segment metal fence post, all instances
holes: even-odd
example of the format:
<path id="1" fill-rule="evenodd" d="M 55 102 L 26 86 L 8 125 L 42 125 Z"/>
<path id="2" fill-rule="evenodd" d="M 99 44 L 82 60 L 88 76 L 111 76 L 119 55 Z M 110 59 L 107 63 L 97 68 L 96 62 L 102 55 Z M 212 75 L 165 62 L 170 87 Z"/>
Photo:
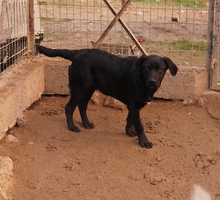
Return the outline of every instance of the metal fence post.
<path id="1" fill-rule="evenodd" d="M 27 32 L 28 50 L 27 52 L 28 56 L 33 56 L 35 53 L 35 38 L 34 21 L 34 0 L 27 0 Z"/>

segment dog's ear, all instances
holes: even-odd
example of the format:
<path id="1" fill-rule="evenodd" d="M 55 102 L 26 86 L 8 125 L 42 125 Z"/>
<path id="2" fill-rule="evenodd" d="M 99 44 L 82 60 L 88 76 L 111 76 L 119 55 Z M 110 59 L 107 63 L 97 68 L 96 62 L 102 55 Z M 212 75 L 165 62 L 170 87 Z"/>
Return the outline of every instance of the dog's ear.
<path id="1" fill-rule="evenodd" d="M 143 56 L 139 57 L 135 64 L 136 69 L 139 65 L 140 67 L 144 61 L 147 57 L 146 55 L 141 55 Z"/>
<path id="2" fill-rule="evenodd" d="M 166 64 L 169 69 L 172 76 L 175 76 L 177 74 L 178 68 L 177 67 L 170 58 L 166 57 L 163 57 L 164 60 Z"/>

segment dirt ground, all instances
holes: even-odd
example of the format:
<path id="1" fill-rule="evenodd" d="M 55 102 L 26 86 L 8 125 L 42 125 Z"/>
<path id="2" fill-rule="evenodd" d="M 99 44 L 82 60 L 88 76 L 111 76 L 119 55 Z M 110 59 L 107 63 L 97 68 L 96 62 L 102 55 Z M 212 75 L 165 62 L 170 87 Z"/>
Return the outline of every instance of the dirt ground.
<path id="1" fill-rule="evenodd" d="M 141 200 L 145 199 L 150 200 L 158 199 L 163 200 L 188 200 L 194 184 L 198 184 L 205 188 L 212 196 L 213 200 L 220 199 L 220 126 L 220 120 L 211 116 L 206 108 L 195 106 L 183 106 L 183 101 L 175 101 L 155 100 L 141 111 L 141 116 L 147 136 L 154 145 L 152 149 L 141 148 L 136 137 L 127 137 L 124 130 L 126 120 L 127 110 L 118 110 L 90 103 L 88 111 L 89 118 L 96 125 L 95 129 L 87 130 L 83 128 L 77 110 L 75 118 L 76 124 L 81 128 L 81 132 L 77 133 L 67 130 L 64 112 L 64 107 L 70 97 L 50 96 L 43 96 L 40 100 L 33 104 L 24 114 L 27 123 L 26 127 L 15 127 L 9 132 L 20 140 L 15 143 L 9 143 L 3 140 L 0 147 L 0 154 L 12 158 L 14 165 L 13 185 L 9 192 L 11 199 L 16 200 L 105 200 Z"/>

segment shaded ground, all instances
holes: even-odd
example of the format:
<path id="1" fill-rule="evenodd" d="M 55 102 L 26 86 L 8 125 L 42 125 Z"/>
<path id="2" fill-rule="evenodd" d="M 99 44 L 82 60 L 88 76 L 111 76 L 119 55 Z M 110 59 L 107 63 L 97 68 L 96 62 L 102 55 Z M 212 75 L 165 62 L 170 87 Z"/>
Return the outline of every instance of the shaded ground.
<path id="1" fill-rule="evenodd" d="M 0 152 L 2 156 L 10 156 L 14 162 L 14 182 L 10 194 L 14 200 L 52 200 L 56 199 L 75 200 L 116 200 L 132 200 L 179 199 L 189 199 L 193 184 L 198 183 L 210 192 L 214 200 L 220 199 L 220 130 L 220 120 L 212 118 L 204 108 L 193 106 L 185 106 L 179 101 L 168 101 L 156 100 L 151 104 L 143 109 L 141 113 L 143 123 L 148 137 L 155 144 L 151 150 L 139 147 L 137 138 L 125 136 L 124 129 L 127 112 L 90 104 L 88 112 L 90 119 L 96 125 L 96 129 L 88 130 L 81 127 L 80 120 L 77 111 L 76 122 L 81 129 L 81 133 L 74 133 L 67 130 L 63 108 L 67 102 L 69 97 L 43 97 L 24 113 L 28 124 L 23 128 L 15 127 L 10 132 L 19 139 L 18 143 L 1 142 Z"/>

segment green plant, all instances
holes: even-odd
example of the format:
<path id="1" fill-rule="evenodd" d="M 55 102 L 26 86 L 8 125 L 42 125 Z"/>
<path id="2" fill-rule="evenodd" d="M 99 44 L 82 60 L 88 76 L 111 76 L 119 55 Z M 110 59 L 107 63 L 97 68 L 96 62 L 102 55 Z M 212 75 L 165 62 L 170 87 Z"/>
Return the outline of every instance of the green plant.
<path id="1" fill-rule="evenodd" d="M 41 21 L 55 21 L 51 18 L 45 17 L 41 17 Z"/>
<path id="2" fill-rule="evenodd" d="M 44 5 L 48 3 L 45 1 L 38 1 L 39 6 L 40 5 Z"/>
<path id="3" fill-rule="evenodd" d="M 42 16 L 41 21 L 48 22 L 52 22 L 56 24 L 60 24 L 64 22 L 68 22 L 70 20 L 66 19 L 62 19 L 58 20 L 53 18 L 43 17 Z"/>
<path id="4" fill-rule="evenodd" d="M 202 41 L 198 42 L 194 42 L 186 40 L 177 40 L 179 41 L 170 42 L 169 44 L 173 46 L 175 49 L 179 50 L 183 50 L 187 51 L 191 50 L 200 51 L 206 51 L 207 49 L 207 45 L 206 43 Z"/>
<path id="5" fill-rule="evenodd" d="M 198 1 L 194 0 L 133 0 L 133 2 L 143 2 L 151 4 L 160 4 L 162 6 L 166 4 L 166 5 L 170 5 L 174 4 L 174 6 L 180 6 L 192 8 L 198 8 L 196 7 L 201 8 L 201 7 L 203 8 L 207 7 L 208 0 L 207 2 L 205 2 L 201 0 Z"/>

